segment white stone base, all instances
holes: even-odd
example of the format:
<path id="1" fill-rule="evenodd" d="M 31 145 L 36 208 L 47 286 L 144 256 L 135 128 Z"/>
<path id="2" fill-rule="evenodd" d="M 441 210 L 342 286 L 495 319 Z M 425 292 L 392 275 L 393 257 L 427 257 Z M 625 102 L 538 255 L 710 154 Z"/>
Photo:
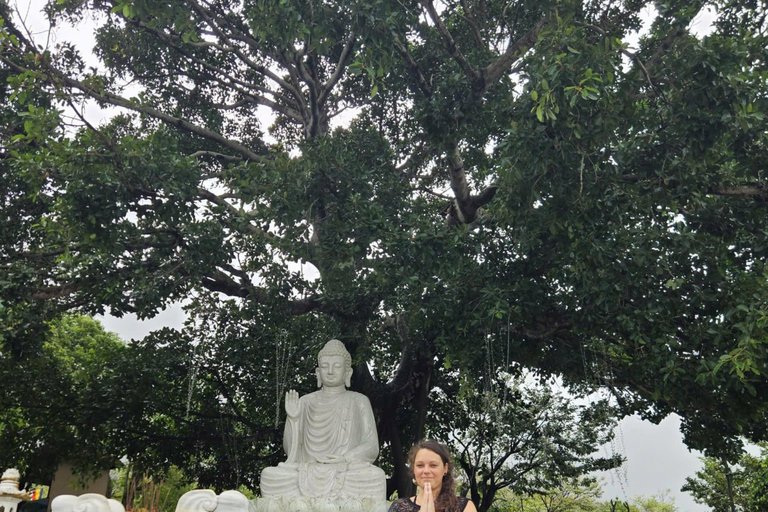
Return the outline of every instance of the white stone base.
<path id="1" fill-rule="evenodd" d="M 108 499 L 103 495 L 92 493 L 87 493 L 79 496 L 71 495 L 60 495 L 55 497 L 51 503 L 51 512 L 126 512 L 123 506 L 119 501 L 112 499 Z"/>
<path id="2" fill-rule="evenodd" d="M 212 490 L 194 490 L 184 494 L 179 501 L 176 508 L 176 512 L 388 512 L 390 502 L 385 500 L 357 499 L 344 499 L 332 500 L 324 498 L 258 498 L 250 501 L 240 492 L 231 490 L 224 492 L 217 496 Z"/>
<path id="3" fill-rule="evenodd" d="M 344 498 L 333 500 L 325 498 L 282 498 L 258 498 L 255 500 L 255 512 L 388 512 L 390 502 L 383 500 Z"/>

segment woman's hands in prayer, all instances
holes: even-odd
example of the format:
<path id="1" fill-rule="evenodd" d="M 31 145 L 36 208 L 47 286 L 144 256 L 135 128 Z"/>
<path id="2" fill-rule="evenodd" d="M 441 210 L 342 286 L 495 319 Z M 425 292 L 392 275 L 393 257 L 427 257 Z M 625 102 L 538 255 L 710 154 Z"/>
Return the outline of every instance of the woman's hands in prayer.
<path id="1" fill-rule="evenodd" d="M 434 498 L 431 483 L 426 482 L 428 483 L 424 483 L 424 495 L 421 507 L 420 508 L 420 512 L 435 512 L 435 505 Z"/>

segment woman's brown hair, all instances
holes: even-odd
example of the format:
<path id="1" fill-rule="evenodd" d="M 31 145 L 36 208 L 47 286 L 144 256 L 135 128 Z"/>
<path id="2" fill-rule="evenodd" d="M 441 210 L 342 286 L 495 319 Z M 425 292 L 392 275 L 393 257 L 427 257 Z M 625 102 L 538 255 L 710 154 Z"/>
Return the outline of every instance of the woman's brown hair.
<path id="1" fill-rule="evenodd" d="M 430 440 L 423 440 L 416 443 L 411 449 L 409 453 L 408 460 L 411 476 L 414 476 L 413 471 L 416 455 L 420 450 L 425 449 L 431 451 L 439 456 L 444 464 L 448 465 L 448 470 L 442 479 L 440 493 L 435 499 L 435 508 L 436 512 L 459 512 L 459 504 L 456 492 L 456 483 L 453 474 L 453 464 L 449 450 L 447 446 L 436 441 Z"/>

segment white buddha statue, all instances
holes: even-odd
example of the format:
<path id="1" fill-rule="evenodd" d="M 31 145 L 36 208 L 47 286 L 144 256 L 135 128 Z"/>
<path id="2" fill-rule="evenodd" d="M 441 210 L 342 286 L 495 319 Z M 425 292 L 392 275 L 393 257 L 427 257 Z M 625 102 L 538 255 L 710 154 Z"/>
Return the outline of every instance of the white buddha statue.
<path id="1" fill-rule="evenodd" d="M 346 389 L 350 384 L 352 371 L 350 354 L 339 340 L 330 340 L 319 353 L 316 373 L 319 390 L 301 397 L 293 390 L 286 392 L 285 405 L 287 419 L 284 434 L 284 447 L 288 456 L 286 461 L 275 467 L 265 468 L 261 475 L 261 489 L 263 498 L 325 498 L 339 501 L 347 499 L 382 501 L 386 499 L 386 477 L 383 471 L 372 464 L 378 455 L 379 447 L 375 422 L 370 402 L 366 396 Z"/>

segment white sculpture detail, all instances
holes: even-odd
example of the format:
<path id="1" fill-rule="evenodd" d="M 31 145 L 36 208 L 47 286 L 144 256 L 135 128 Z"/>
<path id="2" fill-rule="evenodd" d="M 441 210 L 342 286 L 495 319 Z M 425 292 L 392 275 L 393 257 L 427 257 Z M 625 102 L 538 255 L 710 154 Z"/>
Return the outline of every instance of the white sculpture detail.
<path id="1" fill-rule="evenodd" d="M 232 490 L 223 492 L 218 497 L 213 490 L 194 490 L 186 493 L 182 496 L 177 504 L 176 512 L 219 512 L 249 512 L 249 501 L 242 493 Z"/>
<path id="2" fill-rule="evenodd" d="M 17 469 L 13 468 L 6 470 L 2 475 L 0 482 L 0 509 L 4 512 L 16 512 L 17 506 L 20 502 L 30 500 L 27 492 L 20 490 L 19 487 L 20 474 Z"/>
<path id="3" fill-rule="evenodd" d="M 275 467 L 266 468 L 261 475 L 262 498 L 258 509 L 263 512 L 277 512 L 281 510 L 299 510 L 305 507 L 315 511 L 368 511 L 382 508 L 386 502 L 386 476 L 382 470 L 372 464 L 378 456 L 378 440 L 373 412 L 369 400 L 363 395 L 346 389 L 350 384 L 352 371 L 350 354 L 339 340 L 330 340 L 318 355 L 317 379 L 320 390 L 301 397 L 293 390 L 286 392 L 285 405 L 287 419 L 284 434 L 284 447 L 288 456 L 286 461 Z"/>
<path id="4" fill-rule="evenodd" d="M 87 493 L 79 496 L 71 495 L 60 495 L 54 498 L 51 504 L 51 512 L 126 512 L 123 506 L 119 501 L 112 499 L 108 499 L 103 495 L 92 493 Z"/>
<path id="5" fill-rule="evenodd" d="M 364 395 L 348 390 L 352 373 L 350 354 L 339 340 L 330 340 L 318 355 L 317 380 L 320 390 L 301 397 L 293 390 L 287 392 L 285 406 L 287 418 L 284 434 L 284 447 L 288 457 L 285 463 L 265 469 L 261 476 L 262 497 L 253 502 L 237 491 L 226 491 L 217 496 L 212 490 L 194 490 L 184 494 L 177 504 L 176 512 L 388 512 L 389 503 L 386 499 L 386 477 L 383 471 L 372 464 L 378 456 L 378 439 L 370 401 Z"/>

